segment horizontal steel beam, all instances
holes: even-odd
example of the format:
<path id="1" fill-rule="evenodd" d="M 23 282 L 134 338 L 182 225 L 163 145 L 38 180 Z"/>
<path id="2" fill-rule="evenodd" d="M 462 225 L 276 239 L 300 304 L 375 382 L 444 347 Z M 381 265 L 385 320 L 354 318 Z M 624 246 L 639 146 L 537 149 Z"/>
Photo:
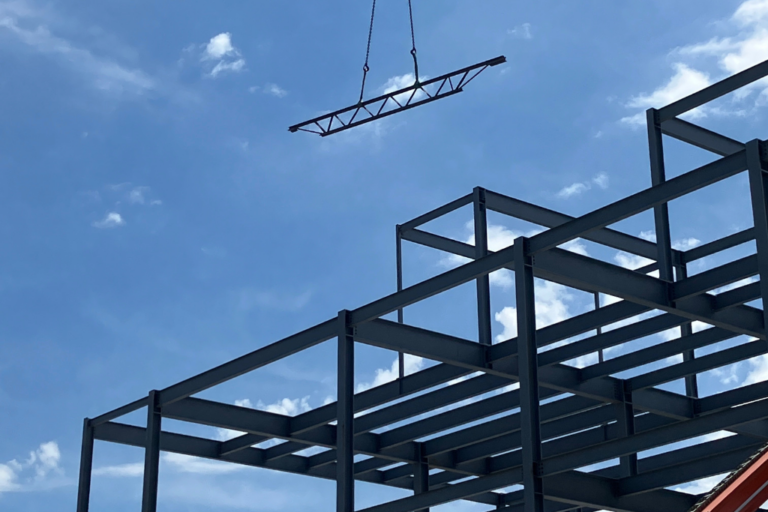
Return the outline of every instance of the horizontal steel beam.
<path id="1" fill-rule="evenodd" d="M 573 220 L 574 217 L 491 191 L 486 191 L 486 205 L 488 209 L 548 228 L 553 228 Z M 658 254 L 655 243 L 606 227 L 587 234 L 583 238 L 609 247 L 655 260 Z M 681 251 L 672 250 L 677 260 Z"/>
<path id="2" fill-rule="evenodd" d="M 660 109 L 658 113 L 659 118 L 662 122 L 694 109 L 763 78 L 768 75 L 768 61 L 765 61 L 718 82 L 686 97 L 672 103 Z"/>
<path id="3" fill-rule="evenodd" d="M 272 461 L 263 461 L 264 449 L 250 448 L 227 455 L 220 455 L 221 442 L 203 438 L 163 431 L 160 436 L 160 447 L 162 451 L 255 467 L 330 480 L 336 480 L 336 466 L 309 468 L 306 457 L 293 455 Z M 143 448 L 146 442 L 146 428 L 111 422 L 94 427 L 94 438 L 98 440 Z M 412 490 L 412 482 L 385 482 L 382 477 L 382 472 L 368 468 L 365 460 L 355 464 L 355 480 Z M 479 493 L 472 496 L 467 496 L 467 500 L 487 504 L 496 504 L 500 497 L 492 493 Z"/>
<path id="4" fill-rule="evenodd" d="M 545 459 L 542 465 L 544 475 L 550 475 L 602 462 L 628 454 L 649 450 L 667 444 L 723 430 L 767 418 L 768 410 L 764 403 L 756 402 L 680 422 L 630 436 L 605 442 L 598 445 Z"/>
<path id="5" fill-rule="evenodd" d="M 669 180 L 663 183 L 632 195 L 530 238 L 530 249 L 533 254 L 537 254 L 565 243 L 576 238 L 582 237 L 591 232 L 645 211 L 657 205 L 662 204 L 720 181 L 746 170 L 746 151 L 722 158 Z"/>
<path id="6" fill-rule="evenodd" d="M 159 392 L 159 400 L 161 407 L 200 392 L 288 356 L 328 340 L 336 336 L 336 319 L 332 319 L 245 355 L 188 379 L 164 389 Z"/>
<path id="7" fill-rule="evenodd" d="M 727 156 L 736 153 L 745 149 L 745 144 L 699 126 L 689 122 L 676 118 L 671 118 L 661 123 L 661 129 L 662 133 L 682 141 L 722 156 Z"/>
<path id="8" fill-rule="evenodd" d="M 419 216 L 397 227 L 398 231 L 402 234 L 412 229 L 450 213 L 464 206 L 471 204 L 473 200 L 473 194 L 468 194 L 462 197 L 437 208 L 425 214 Z"/>

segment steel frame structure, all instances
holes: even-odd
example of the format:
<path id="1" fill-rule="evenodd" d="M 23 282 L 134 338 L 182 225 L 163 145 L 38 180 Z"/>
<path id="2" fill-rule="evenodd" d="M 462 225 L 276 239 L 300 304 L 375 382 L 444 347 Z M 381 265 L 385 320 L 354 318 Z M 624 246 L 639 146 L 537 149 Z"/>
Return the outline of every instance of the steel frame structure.
<path id="1" fill-rule="evenodd" d="M 84 422 L 77 512 L 88 512 L 94 440 L 101 440 L 144 448 L 145 460 L 142 512 L 156 512 L 160 450 L 337 481 L 337 512 L 354 512 L 356 480 L 414 491 L 411 496 L 364 509 L 360 512 L 419 512 L 455 500 L 467 500 L 510 512 L 568 511 L 687 512 L 701 498 L 668 489 L 677 485 L 734 470 L 768 438 L 768 381 L 701 397 L 696 386 L 697 374 L 768 352 L 765 329 L 768 272 L 768 160 L 763 140 L 743 143 L 682 120 L 678 116 L 768 75 L 767 61 L 660 109 L 647 111 L 652 187 L 576 218 L 480 188 L 470 194 L 397 227 L 398 291 L 282 340 Z M 292 417 L 200 399 L 193 395 L 330 339 L 338 344 L 338 401 Z M 668 202 L 743 172 L 748 173 L 754 227 L 684 252 L 671 247 Z M 478 342 L 404 324 L 403 308 L 473 280 L 477 290 Z M 360 343 L 435 360 L 436 365 L 363 392 L 354 393 L 354 349 Z M 597 294 L 607 294 L 623 300 L 545 327 L 536 328 L 534 277 Z M 427 280 L 403 288 L 401 242 L 414 242 L 474 260 Z M 515 272 L 518 336 L 492 344 L 489 273 L 506 268 Z M 486 215 L 489 210 L 537 224 L 547 229 L 497 252 L 489 252 Z M 717 154 L 715 161 L 671 179 L 665 179 L 662 134 Z M 424 231 L 422 225 L 466 205 L 474 205 L 476 244 L 472 246 Z M 558 248 L 578 238 L 653 260 L 652 264 L 635 271 Z M 681 337 L 666 342 L 656 336 L 652 345 L 579 369 L 564 362 L 675 327 L 681 327 Z M 165 418 L 239 431 L 243 435 L 224 442 L 170 432 L 161 427 Z M 757 253 L 688 277 L 689 263 L 754 240 Z M 653 209 L 658 242 L 650 242 L 606 226 Z M 735 435 L 639 458 L 638 453 L 718 431 L 729 431 Z M 622 380 L 615 374 L 682 353 L 684 361 Z M 742 334 L 756 339 L 698 357 L 693 351 Z M 147 411 L 146 427 L 126 425 L 115 420 L 142 407 Z M 754 275 L 760 280 L 719 294 L 712 291 Z M 685 394 L 659 389 L 660 384 L 685 379 Z M 659 313 L 607 331 L 603 327 L 651 311 Z M 616 459 L 620 463 L 596 470 L 578 469 Z M 713 327 L 693 333 L 690 322 L 698 320 Z M 309 456 L 295 454 L 313 445 L 324 450 Z M 285 441 L 267 448 L 254 447 L 271 438 Z M 490 391 L 507 389 L 512 382 L 520 386 L 488 397 Z M 398 322 L 381 318 L 398 311 Z"/>

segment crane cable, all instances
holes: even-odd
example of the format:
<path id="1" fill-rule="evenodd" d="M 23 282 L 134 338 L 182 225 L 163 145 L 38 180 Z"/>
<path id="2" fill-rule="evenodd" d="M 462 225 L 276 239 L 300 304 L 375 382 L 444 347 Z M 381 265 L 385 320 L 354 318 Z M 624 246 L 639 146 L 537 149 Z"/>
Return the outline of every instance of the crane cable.
<path id="1" fill-rule="evenodd" d="M 366 52 L 365 62 L 363 68 L 363 75 L 359 103 L 362 103 L 364 95 L 365 85 L 367 74 L 370 70 L 369 63 L 369 59 L 372 36 L 375 14 L 376 4 L 376 0 L 373 0 L 370 21 Z M 411 35 L 412 45 L 410 52 L 413 58 L 414 64 L 414 69 L 415 85 L 419 86 L 419 74 L 417 56 L 417 52 L 415 42 L 415 36 L 412 7 L 412 0 L 408 0 L 409 15 Z"/>
<path id="2" fill-rule="evenodd" d="M 419 77 L 417 57 L 417 52 L 415 42 L 415 38 L 413 18 L 412 8 L 412 4 L 411 0 L 408 0 L 409 13 L 411 34 L 412 42 L 412 48 L 410 52 L 413 58 L 414 62 L 414 68 L 415 84 L 418 85 L 419 83 Z"/>
<path id="3" fill-rule="evenodd" d="M 363 68 L 363 74 L 361 90 L 360 96 L 359 103 L 362 103 L 364 94 L 365 84 L 367 74 L 370 69 L 368 64 L 369 58 L 372 35 L 375 13 L 376 4 L 376 0 L 373 0 L 370 22 L 367 45 L 366 52 L 365 62 Z"/>

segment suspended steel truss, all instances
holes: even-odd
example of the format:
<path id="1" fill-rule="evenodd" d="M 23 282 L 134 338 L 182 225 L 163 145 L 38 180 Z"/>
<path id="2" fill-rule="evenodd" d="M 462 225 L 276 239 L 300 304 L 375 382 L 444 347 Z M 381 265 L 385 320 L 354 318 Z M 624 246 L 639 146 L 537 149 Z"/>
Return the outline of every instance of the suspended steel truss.
<path id="1" fill-rule="evenodd" d="M 506 62 L 504 55 L 433 78 L 423 81 L 416 80 L 412 85 L 360 102 L 352 106 L 329 113 L 290 127 L 289 132 L 303 131 L 326 136 L 387 117 L 391 115 L 459 93 L 478 75 L 490 66 L 495 66 Z"/>
<path id="2" fill-rule="evenodd" d="M 94 440 L 144 448 L 145 460 L 142 512 L 156 512 L 160 452 L 164 451 L 337 481 L 337 512 L 355 512 L 355 480 L 412 491 L 406 497 L 360 510 L 364 512 L 417 512 L 460 499 L 511 512 L 570 511 L 685 512 L 701 498 L 671 489 L 684 483 L 734 470 L 768 439 L 768 381 L 700 397 L 697 387 L 698 374 L 767 353 L 764 303 L 768 294 L 768 163 L 765 141 L 740 142 L 682 120 L 679 116 L 768 75 L 768 61 L 660 109 L 647 111 L 652 187 L 576 218 L 481 188 L 397 228 L 398 291 L 357 309 L 341 311 L 337 317 L 147 396 L 84 423 L 77 512 L 88 512 Z M 201 399 L 196 394 L 331 339 L 337 344 L 338 401 L 292 417 Z M 753 227 L 686 251 L 672 248 L 667 203 L 742 172 L 748 176 Z M 474 280 L 477 292 L 477 342 L 413 326 L 403 322 L 402 309 Z M 360 343 L 437 361 L 435 365 L 362 392 L 354 389 L 354 350 Z M 535 278 L 622 300 L 537 329 Z M 401 243 L 406 240 L 473 260 L 413 286 L 402 287 Z M 502 268 L 515 272 L 517 337 L 493 343 L 488 275 Z M 670 179 L 665 176 L 662 135 L 684 141 L 716 155 L 710 163 Z M 489 210 L 539 225 L 545 230 L 493 253 L 488 247 L 487 214 Z M 428 232 L 423 225 L 468 204 L 473 206 L 476 244 L 470 245 Z M 652 260 L 651 264 L 635 271 L 559 248 L 577 238 Z M 180 434 L 163 428 L 165 418 L 242 432 L 226 442 Z M 653 211 L 657 241 L 644 240 L 607 226 L 646 211 Z M 689 276 L 690 264 L 743 244 L 757 249 L 750 255 Z M 642 348 L 603 358 L 603 350 L 648 337 Z M 142 408 L 148 412 L 145 427 L 120 423 L 120 417 Z M 595 352 L 601 356 L 581 369 L 565 362 Z M 722 438 L 715 436 L 682 447 L 671 444 L 723 431 L 733 434 Z M 641 367 L 682 354 L 681 360 L 644 373 Z M 685 393 L 661 389 L 662 384 L 684 380 Z M 650 335 L 678 327 L 681 336 L 670 340 Z M 723 291 L 718 289 L 748 278 L 748 284 Z M 693 321 L 701 321 L 711 327 L 694 333 Z M 258 445 L 274 438 L 283 442 L 266 447 Z M 319 447 L 313 455 L 299 454 L 309 447 Z M 399 311 L 398 322 L 382 318 Z M 740 343 L 716 344 L 739 336 Z M 616 377 L 636 368 L 632 377 Z M 648 456 L 637 455 L 665 446 Z M 605 328 L 624 320 L 623 327 Z"/>

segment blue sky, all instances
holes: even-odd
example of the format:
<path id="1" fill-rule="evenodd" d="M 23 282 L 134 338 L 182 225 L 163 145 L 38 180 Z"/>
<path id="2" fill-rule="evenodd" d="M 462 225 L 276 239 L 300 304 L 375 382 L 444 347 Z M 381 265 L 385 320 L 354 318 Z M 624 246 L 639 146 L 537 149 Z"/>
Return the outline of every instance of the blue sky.
<path id="1" fill-rule="evenodd" d="M 0 0 L 0 217 L 0 308 L 0 510 L 73 510 L 82 418 L 97 415 L 199 372 L 394 291 L 394 226 L 481 186 L 577 216 L 650 185 L 642 111 L 660 106 L 766 58 L 768 46 L 768 0 L 597 2 L 414 1 L 421 73 L 433 76 L 502 54 L 509 63 L 486 71 L 462 94 L 328 139 L 286 131 L 289 125 L 357 101 L 370 5 L 366 2 L 165 2 Z M 333 484 L 287 475 L 167 456 L 162 463 L 160 507 L 165 511 L 333 509 Z M 203 394 L 210 398 L 290 414 L 321 405 L 334 394 L 334 347 L 324 345 Z M 751 226 L 746 179 L 739 176 L 671 204 L 673 238 L 680 247 L 690 247 Z M 371 55 L 368 91 L 373 94 L 412 71 L 406 2 L 380 2 Z M 140 489 L 140 450 L 97 444 L 92 510 L 138 510 Z M 768 93 L 759 83 L 739 97 L 729 97 L 691 115 L 695 121 L 742 140 L 762 137 Z M 410 323 L 473 338 L 472 288 L 465 286 L 405 312 Z M 588 295 L 539 282 L 539 322 L 554 322 L 589 309 Z M 711 372 L 700 379 L 703 394 L 768 378 L 768 362 L 758 359 Z M 406 246 L 406 283 L 413 283 L 461 262 L 428 249 Z M 360 348 L 356 378 L 361 388 L 385 381 L 394 371 L 392 352 Z M 511 276 L 493 276 L 494 335 L 514 334 Z M 670 176 L 712 160 L 708 154 L 671 142 L 666 146 Z M 470 213 L 463 209 L 429 228 L 458 240 L 471 241 Z M 498 248 L 534 228 L 491 215 L 493 243 Z M 627 267 L 640 263 L 587 243 L 570 247 Z M 642 215 L 617 225 L 631 234 L 653 237 L 652 216 Z M 360 486 L 359 507 L 402 495 L 396 492 Z M 723 261 L 713 258 L 692 269 L 693 273 Z M 194 428 L 189 431 L 218 437 L 227 433 Z M 409 371 L 429 363 L 411 358 Z M 444 510 L 479 510 L 468 504 Z M 729 257 L 755 250 L 747 245 Z"/>

